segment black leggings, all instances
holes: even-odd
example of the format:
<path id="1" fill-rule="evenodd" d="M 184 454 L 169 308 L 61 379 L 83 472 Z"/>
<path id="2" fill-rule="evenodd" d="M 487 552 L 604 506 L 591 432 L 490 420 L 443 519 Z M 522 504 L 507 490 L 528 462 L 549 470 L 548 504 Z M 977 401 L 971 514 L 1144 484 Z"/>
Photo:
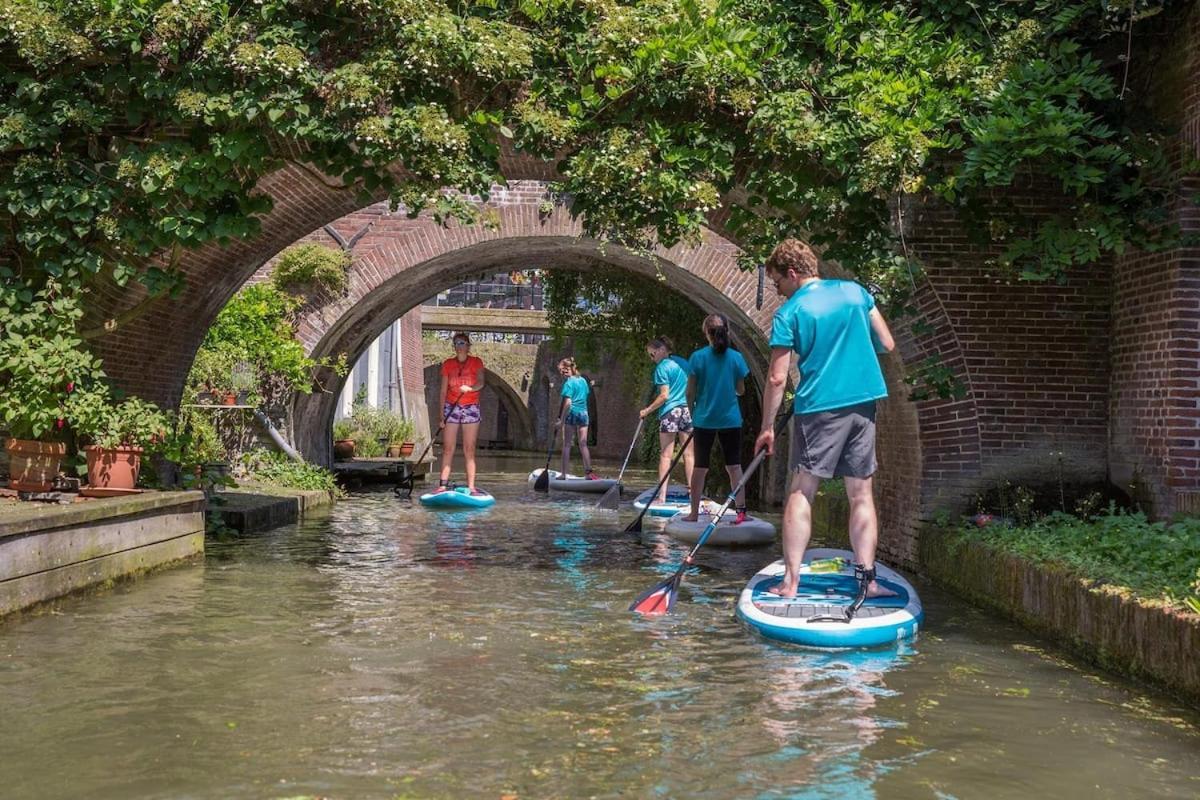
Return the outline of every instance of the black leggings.
<path id="1" fill-rule="evenodd" d="M 710 465 L 710 457 L 714 438 L 720 442 L 723 455 L 727 466 L 741 465 L 741 428 L 709 429 L 697 427 L 694 430 L 694 467 L 702 469 L 708 469 Z"/>

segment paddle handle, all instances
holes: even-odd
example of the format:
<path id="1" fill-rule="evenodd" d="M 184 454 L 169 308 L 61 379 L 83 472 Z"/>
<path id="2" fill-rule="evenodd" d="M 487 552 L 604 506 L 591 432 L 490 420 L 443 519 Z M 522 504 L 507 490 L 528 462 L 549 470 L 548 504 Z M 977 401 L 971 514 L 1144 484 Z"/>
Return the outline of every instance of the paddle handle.
<path id="1" fill-rule="evenodd" d="M 632 451 L 638 441 L 644 422 L 644 418 L 639 418 L 635 431 L 625 458 L 617 478 L 617 483 L 620 484 L 625 470 L 631 457 Z"/>
<path id="2" fill-rule="evenodd" d="M 756 454 L 751 462 L 743 472 L 742 478 L 732 488 L 724 503 L 716 513 L 684 561 L 684 566 L 690 564 L 694 556 L 712 534 L 723 516 L 754 473 L 766 458 L 767 454 L 766 448 L 762 448 Z M 774 430 L 776 438 L 781 434 L 793 415 L 793 409 L 790 405 L 785 413 L 777 419 Z"/>

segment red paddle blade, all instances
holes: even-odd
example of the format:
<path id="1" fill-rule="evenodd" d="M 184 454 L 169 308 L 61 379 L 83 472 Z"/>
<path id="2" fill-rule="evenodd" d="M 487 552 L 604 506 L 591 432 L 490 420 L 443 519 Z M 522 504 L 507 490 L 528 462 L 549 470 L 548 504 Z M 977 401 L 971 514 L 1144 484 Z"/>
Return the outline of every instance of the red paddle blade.
<path id="1" fill-rule="evenodd" d="M 679 573 L 676 573 L 672 578 L 660 583 L 637 598 L 631 605 L 629 610 L 643 615 L 652 616 L 669 614 L 673 608 L 679 584 Z"/>

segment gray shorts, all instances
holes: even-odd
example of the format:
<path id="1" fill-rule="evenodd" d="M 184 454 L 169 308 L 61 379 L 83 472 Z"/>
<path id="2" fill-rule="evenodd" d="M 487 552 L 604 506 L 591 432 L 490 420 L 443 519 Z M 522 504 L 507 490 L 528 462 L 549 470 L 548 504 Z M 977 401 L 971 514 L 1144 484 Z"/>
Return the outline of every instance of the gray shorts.
<path id="1" fill-rule="evenodd" d="M 875 400 L 862 404 L 796 416 L 794 429 L 796 439 L 791 448 L 790 468 L 794 471 L 802 471 L 821 478 L 851 477 L 864 479 L 872 476 L 877 468 L 875 445 Z"/>

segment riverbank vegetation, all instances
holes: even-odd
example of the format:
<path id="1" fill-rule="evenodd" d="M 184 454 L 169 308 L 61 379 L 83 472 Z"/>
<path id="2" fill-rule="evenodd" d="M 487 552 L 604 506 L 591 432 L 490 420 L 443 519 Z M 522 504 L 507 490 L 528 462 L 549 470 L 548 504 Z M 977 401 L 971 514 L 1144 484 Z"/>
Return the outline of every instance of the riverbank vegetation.
<path id="1" fill-rule="evenodd" d="M 986 515 L 977 515 L 960 528 L 964 540 L 982 542 L 1000 551 L 1053 567 L 1068 570 L 1087 580 L 1127 589 L 1137 597 L 1200 614 L 1200 518 L 1182 518 L 1169 522 L 1151 522 L 1142 512 L 1120 510 L 1114 505 L 1102 512 L 1086 518 L 1058 511 L 1022 524 L 1012 523 Z"/>

